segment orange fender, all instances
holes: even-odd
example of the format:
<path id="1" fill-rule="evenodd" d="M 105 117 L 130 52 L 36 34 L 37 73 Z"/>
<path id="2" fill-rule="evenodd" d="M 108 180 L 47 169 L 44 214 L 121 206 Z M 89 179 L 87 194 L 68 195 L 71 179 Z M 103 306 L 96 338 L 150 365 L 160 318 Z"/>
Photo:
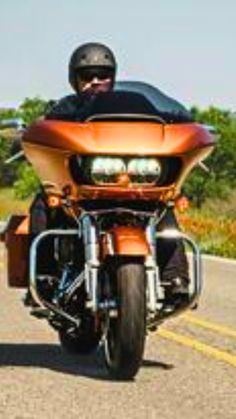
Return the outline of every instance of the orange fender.
<path id="1" fill-rule="evenodd" d="M 112 229 L 109 234 L 112 241 L 112 245 L 113 249 L 115 255 L 136 256 L 146 256 L 150 254 L 150 249 L 147 240 L 145 232 L 140 227 L 136 227 L 119 226 Z"/>

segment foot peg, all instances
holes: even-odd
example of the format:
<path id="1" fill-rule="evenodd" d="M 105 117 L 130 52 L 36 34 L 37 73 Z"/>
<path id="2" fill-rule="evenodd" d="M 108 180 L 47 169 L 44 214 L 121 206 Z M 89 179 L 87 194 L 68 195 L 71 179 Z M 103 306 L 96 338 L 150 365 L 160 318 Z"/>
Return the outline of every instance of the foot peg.
<path id="1" fill-rule="evenodd" d="M 31 310 L 30 314 L 35 317 L 39 319 L 45 319 L 43 318 L 48 319 L 50 317 L 51 313 L 51 311 L 49 309 L 40 307 L 36 307 L 32 310 Z"/>

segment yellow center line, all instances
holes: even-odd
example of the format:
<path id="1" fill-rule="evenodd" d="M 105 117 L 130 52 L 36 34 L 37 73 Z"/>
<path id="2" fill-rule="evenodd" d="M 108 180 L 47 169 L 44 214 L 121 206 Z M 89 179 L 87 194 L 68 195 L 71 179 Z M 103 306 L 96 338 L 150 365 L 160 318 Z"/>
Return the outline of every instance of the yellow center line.
<path id="1" fill-rule="evenodd" d="M 227 363 L 231 365 L 232 366 L 236 367 L 236 356 L 233 355 L 229 353 L 218 349 L 202 342 L 180 334 L 178 334 L 169 330 L 164 329 L 160 329 L 157 334 L 162 337 L 166 339 L 171 340 L 177 343 L 188 347 L 196 350 L 200 352 L 216 359 Z"/>
<path id="2" fill-rule="evenodd" d="M 185 321 L 195 325 L 206 329 L 211 330 L 220 334 L 236 338 L 236 330 L 234 330 L 228 327 L 222 325 L 198 318 L 189 314 L 181 315 L 181 319 L 185 320 Z"/>

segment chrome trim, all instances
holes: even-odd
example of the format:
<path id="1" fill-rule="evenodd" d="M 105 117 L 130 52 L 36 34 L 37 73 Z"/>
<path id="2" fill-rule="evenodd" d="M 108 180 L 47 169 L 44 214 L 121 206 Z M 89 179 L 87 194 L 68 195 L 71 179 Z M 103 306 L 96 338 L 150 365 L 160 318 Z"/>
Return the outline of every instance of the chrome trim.
<path id="1" fill-rule="evenodd" d="M 98 245 L 97 228 L 95 222 L 89 214 L 84 215 L 81 221 L 82 227 L 82 233 L 84 242 L 85 250 L 85 278 L 86 290 L 89 296 L 90 300 L 87 305 L 95 312 L 97 311 L 98 307 L 97 289 L 98 287 L 98 270 L 100 263 L 97 256 L 98 252 Z"/>
<path id="2" fill-rule="evenodd" d="M 152 217 L 146 229 L 146 235 L 147 241 L 149 245 L 151 254 L 145 258 L 145 270 L 147 281 L 147 307 L 151 314 L 155 316 L 156 310 L 156 306 L 158 297 L 157 294 L 157 289 L 156 285 L 157 281 L 157 275 L 156 258 L 155 256 L 156 252 L 156 248 L 155 227 L 153 221 L 153 217 Z"/>
<path id="3" fill-rule="evenodd" d="M 146 233 L 147 241 L 150 247 L 151 255 L 147 257 L 145 263 L 147 280 L 148 290 L 148 307 L 151 313 L 150 313 L 152 318 L 155 315 L 156 311 L 161 309 L 163 305 L 164 297 L 164 291 L 163 287 L 161 283 L 158 269 L 156 259 L 156 225 L 157 221 L 156 217 L 152 217 L 146 229 Z"/>
<path id="4" fill-rule="evenodd" d="M 156 277 L 157 279 L 156 270 L 156 266 L 153 260 L 152 256 L 148 256 L 145 261 L 145 270 L 147 281 L 147 307 L 149 311 L 153 314 L 157 313 L 156 312 L 157 304 L 158 295 L 157 297 Z"/>
<path id="5" fill-rule="evenodd" d="M 8 164 L 6 165 L 10 164 L 24 156 L 24 151 L 22 150 L 18 152 L 17 153 L 10 157 L 6 160 L 5 159 L 5 164 Z"/>
<path id="6" fill-rule="evenodd" d="M 9 118 L 4 120 L 4 119 L 0 121 L 0 130 L 5 129 L 13 129 L 22 130 L 25 128 L 25 124 L 22 118 Z"/>
<path id="7" fill-rule="evenodd" d="M 201 160 L 198 164 L 199 167 L 205 172 L 209 174 L 210 172 L 210 170 L 208 166 L 202 161 Z"/>
<path id="8" fill-rule="evenodd" d="M 113 256 L 114 254 L 115 256 L 115 252 L 114 248 L 112 235 L 110 233 L 106 233 L 107 241 L 108 253 Z"/>
<path id="9" fill-rule="evenodd" d="M 78 235 L 78 230 L 72 230 L 50 229 L 52 230 L 47 230 L 39 234 L 33 241 L 30 248 L 30 281 L 29 286 L 31 294 L 36 303 L 41 307 L 45 307 L 75 324 L 78 328 L 80 324 L 80 320 L 73 317 L 57 306 L 43 299 L 39 294 L 37 288 L 37 253 L 38 247 L 45 238 L 49 236 L 72 235 Z"/>
<path id="10" fill-rule="evenodd" d="M 74 280 L 72 284 L 66 289 L 64 294 L 65 298 L 65 301 L 68 301 L 76 290 L 78 288 L 82 285 L 85 279 L 84 271 L 82 271 Z"/>
<path id="11" fill-rule="evenodd" d="M 158 122 L 164 125 L 166 124 L 166 122 L 161 116 L 155 115 L 140 114 L 128 113 L 118 113 L 120 114 L 112 113 L 108 113 L 110 114 L 105 113 L 97 114 L 92 115 L 87 118 L 86 117 L 86 122 L 90 122 L 98 120 L 104 120 L 108 121 L 114 118 L 117 119 L 121 118 L 128 119 L 136 120 L 140 123 L 140 119 L 144 119 L 148 121 L 153 121 Z"/>
<path id="12" fill-rule="evenodd" d="M 160 232 L 156 232 L 156 238 L 169 239 L 179 239 L 187 242 L 190 246 L 192 250 L 193 258 L 193 269 L 190 285 L 190 299 L 186 305 L 184 306 L 169 312 L 161 311 L 157 316 L 156 320 L 151 324 L 147 326 L 157 325 L 167 318 L 178 315 L 187 309 L 192 308 L 197 305 L 202 289 L 203 282 L 202 279 L 202 270 L 201 255 L 200 250 L 196 243 L 186 234 L 176 229 L 167 229 Z"/>
<path id="13" fill-rule="evenodd" d="M 95 217 L 100 215 L 104 215 L 112 213 L 119 213 L 117 214 L 124 213 L 131 214 L 135 216 L 147 217 L 155 217 L 157 213 L 156 211 L 151 212 L 134 210 L 120 207 L 116 207 L 118 208 L 109 209 L 93 210 L 84 212 L 83 214 L 87 214 L 83 216 L 85 216 L 89 215 Z"/>
<path id="14" fill-rule="evenodd" d="M 217 135 L 219 131 L 218 131 L 217 127 L 214 126 L 209 124 L 204 124 L 202 125 L 204 129 L 205 128 L 209 133 L 213 135 Z"/>

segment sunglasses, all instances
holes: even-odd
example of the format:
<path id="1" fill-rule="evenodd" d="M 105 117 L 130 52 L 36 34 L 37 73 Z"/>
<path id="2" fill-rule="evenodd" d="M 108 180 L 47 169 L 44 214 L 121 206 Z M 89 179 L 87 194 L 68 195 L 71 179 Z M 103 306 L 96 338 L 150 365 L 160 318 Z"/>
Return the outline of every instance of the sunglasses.
<path id="1" fill-rule="evenodd" d="M 97 67 L 99 68 L 84 68 L 80 69 L 77 71 L 77 75 L 81 81 L 90 82 L 95 78 L 97 78 L 100 80 L 111 79 L 114 77 L 114 73 L 112 69 L 106 68 L 101 68 Z"/>

